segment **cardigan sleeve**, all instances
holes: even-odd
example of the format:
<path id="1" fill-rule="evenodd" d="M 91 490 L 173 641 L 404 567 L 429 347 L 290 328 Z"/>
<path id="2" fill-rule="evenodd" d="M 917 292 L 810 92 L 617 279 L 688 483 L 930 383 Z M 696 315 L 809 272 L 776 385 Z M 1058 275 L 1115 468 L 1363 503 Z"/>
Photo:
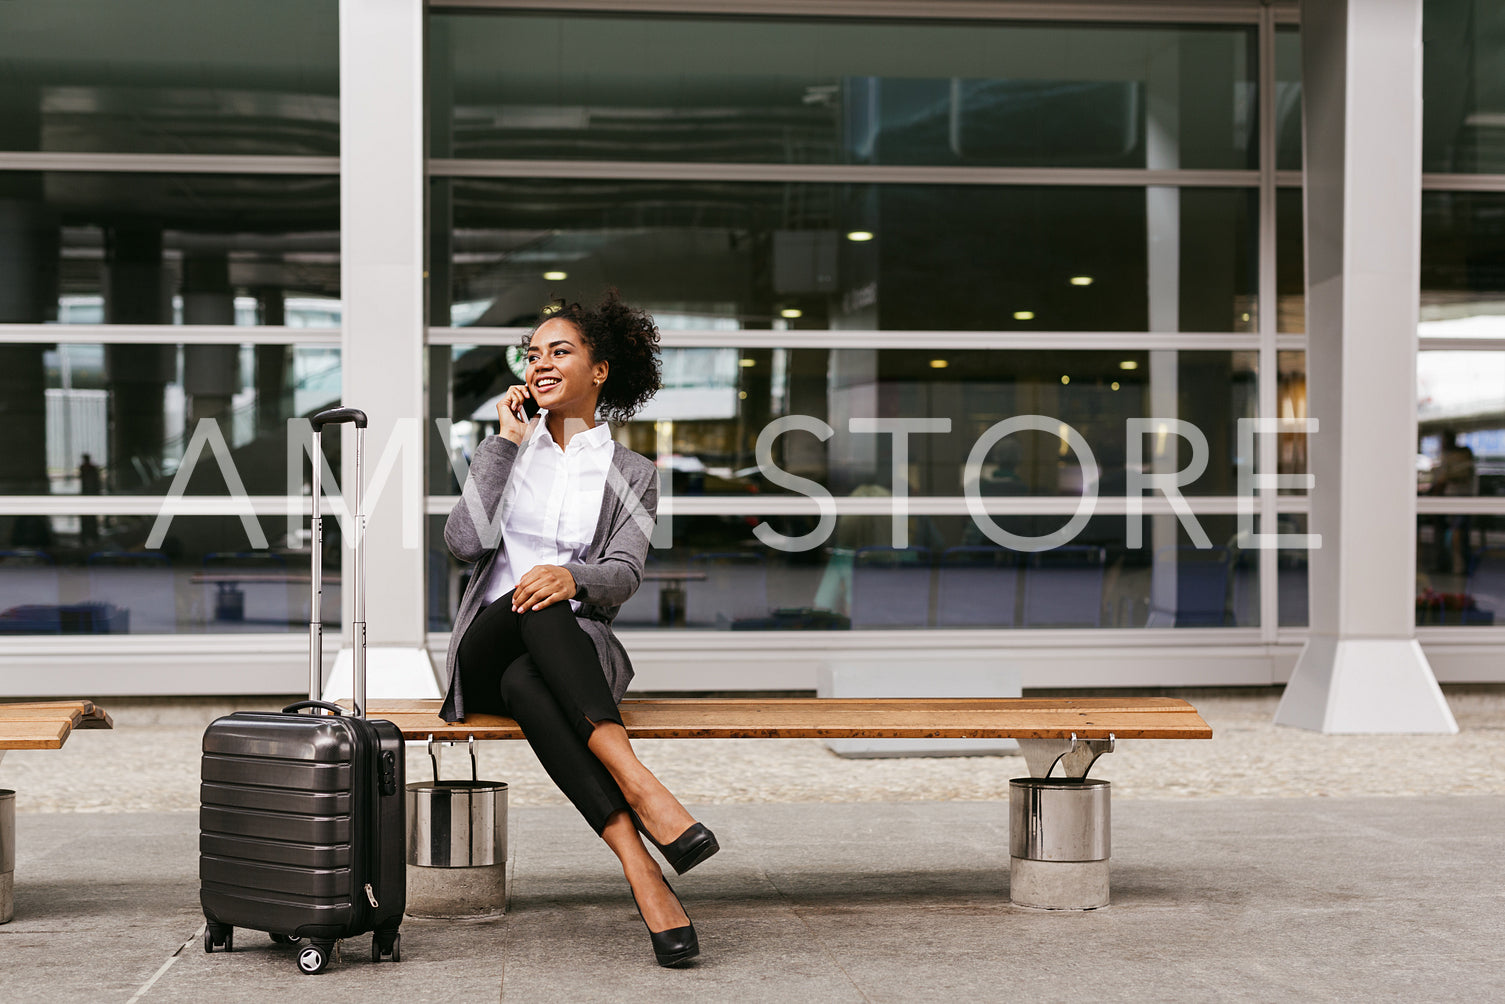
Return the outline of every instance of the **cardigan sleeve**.
<path id="1" fill-rule="evenodd" d="M 656 468 L 644 464 L 635 470 L 630 480 L 613 466 L 608 473 L 608 489 L 615 494 L 618 504 L 612 508 L 613 525 L 600 556 L 594 560 L 570 562 L 562 566 L 570 573 L 577 587 L 574 599 L 603 607 L 616 607 L 627 601 L 639 586 L 656 518 L 658 492 Z"/>
<path id="2" fill-rule="evenodd" d="M 448 516 L 444 531 L 445 542 L 456 558 L 464 562 L 475 562 L 487 551 L 496 549 L 502 544 L 501 515 L 497 510 L 519 450 L 519 445 L 501 436 L 490 436 L 479 445 L 474 454 L 461 498 Z"/>

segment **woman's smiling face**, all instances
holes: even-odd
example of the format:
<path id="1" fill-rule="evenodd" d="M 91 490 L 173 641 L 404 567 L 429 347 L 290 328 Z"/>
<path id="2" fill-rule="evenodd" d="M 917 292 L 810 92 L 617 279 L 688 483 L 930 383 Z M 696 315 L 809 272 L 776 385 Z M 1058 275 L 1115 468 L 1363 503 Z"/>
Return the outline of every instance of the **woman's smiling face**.
<path id="1" fill-rule="evenodd" d="M 540 406 L 556 413 L 580 411 L 593 415 L 600 387 L 606 376 L 608 368 L 607 363 L 594 361 L 577 327 L 568 320 L 557 319 L 544 322 L 532 335 L 526 357 L 526 381 L 531 394 Z"/>

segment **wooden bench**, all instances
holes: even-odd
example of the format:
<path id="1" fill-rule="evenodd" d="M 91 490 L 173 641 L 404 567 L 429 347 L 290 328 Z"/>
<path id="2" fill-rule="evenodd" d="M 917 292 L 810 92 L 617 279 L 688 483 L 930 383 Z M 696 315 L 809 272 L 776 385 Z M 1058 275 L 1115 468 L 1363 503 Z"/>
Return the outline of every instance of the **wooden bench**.
<path id="1" fill-rule="evenodd" d="M 114 720 L 102 709 L 87 700 L 0 704 L 0 760 L 8 750 L 41 750 L 61 748 L 75 729 L 112 729 Z M 14 837 L 14 804 L 7 795 L 6 804 L 0 805 L 0 924 L 10 921 L 13 915 L 13 874 L 14 852 L 10 844 Z"/>
<path id="2" fill-rule="evenodd" d="M 1096 757 L 1111 751 L 1115 739 L 1211 739 L 1212 731 L 1190 703 L 1176 698 L 964 699 L 938 698 L 775 698 L 670 698 L 625 700 L 619 706 L 625 727 L 632 738 L 1012 738 L 1018 740 L 1032 776 L 1045 778 L 1059 762 L 1067 777 L 1084 778 Z M 447 723 L 438 717 L 439 700 L 382 700 L 369 703 L 368 716 L 394 721 L 407 739 L 453 741 L 522 739 L 524 734 L 512 718 L 474 713 L 463 722 Z"/>
<path id="3" fill-rule="evenodd" d="M 1010 781 L 1011 898 L 1020 905 L 1053 909 L 1088 909 L 1108 902 L 1108 783 L 1086 778 L 1095 761 L 1122 739 L 1211 739 L 1212 731 L 1190 703 L 1175 698 L 965 699 L 936 698 L 782 699 L 672 698 L 624 700 L 619 707 L 625 728 L 632 738 L 848 738 L 881 739 L 1010 738 L 1018 740 L 1030 777 Z M 395 722 L 406 739 L 448 741 L 523 739 L 518 723 L 504 716 L 476 714 L 454 724 L 438 718 L 438 700 L 369 701 L 367 715 Z"/>
<path id="4" fill-rule="evenodd" d="M 108 729 L 113 727 L 113 719 L 101 708 L 86 700 L 76 701 L 41 702 L 0 704 L 0 756 L 8 750 L 60 749 L 75 729 Z"/>

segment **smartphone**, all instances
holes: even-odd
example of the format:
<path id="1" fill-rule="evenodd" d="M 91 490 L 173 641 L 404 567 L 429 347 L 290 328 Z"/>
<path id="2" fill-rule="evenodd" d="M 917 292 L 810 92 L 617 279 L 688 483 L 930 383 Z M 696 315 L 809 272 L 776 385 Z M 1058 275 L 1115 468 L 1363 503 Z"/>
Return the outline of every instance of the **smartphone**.
<path id="1" fill-rule="evenodd" d="M 520 415 L 515 412 L 520 420 L 526 423 L 532 419 L 541 408 L 536 400 L 530 395 L 524 398 Z"/>

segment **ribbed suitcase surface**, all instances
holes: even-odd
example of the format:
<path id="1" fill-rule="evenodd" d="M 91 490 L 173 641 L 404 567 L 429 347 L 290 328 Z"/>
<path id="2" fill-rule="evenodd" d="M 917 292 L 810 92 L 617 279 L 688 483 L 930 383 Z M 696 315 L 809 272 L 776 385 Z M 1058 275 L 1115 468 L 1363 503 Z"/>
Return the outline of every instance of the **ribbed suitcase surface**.
<path id="1" fill-rule="evenodd" d="M 204 735 L 201 794 L 201 898 L 206 916 L 216 923 L 326 941 L 400 923 L 405 897 L 401 800 L 404 788 L 401 736 L 390 723 L 339 717 L 312 717 L 293 714 L 239 713 L 215 721 Z"/>

